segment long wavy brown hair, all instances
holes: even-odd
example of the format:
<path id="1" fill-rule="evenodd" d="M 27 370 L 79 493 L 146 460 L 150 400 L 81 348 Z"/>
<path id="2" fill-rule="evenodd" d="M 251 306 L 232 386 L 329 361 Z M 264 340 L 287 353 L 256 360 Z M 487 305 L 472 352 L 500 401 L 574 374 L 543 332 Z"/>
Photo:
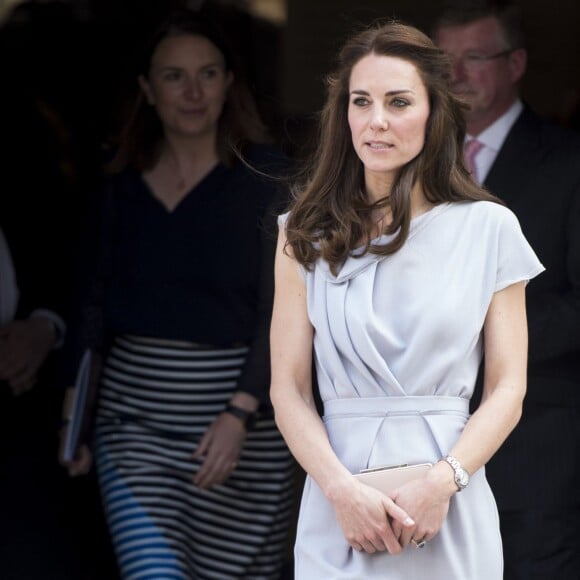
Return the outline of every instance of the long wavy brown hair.
<path id="1" fill-rule="evenodd" d="M 433 204 L 469 200 L 498 200 L 472 180 L 464 164 L 462 149 L 465 134 L 464 103 L 451 94 L 450 87 L 450 60 L 424 33 L 413 27 L 398 22 L 376 23 L 348 40 L 339 54 L 337 71 L 327 79 L 327 99 L 320 115 L 317 147 L 293 188 L 293 200 L 287 226 L 287 240 L 297 261 L 310 270 L 319 256 L 328 262 L 334 275 L 353 249 L 364 244 L 365 251 L 384 256 L 396 252 L 407 239 L 411 218 L 410 193 L 415 184 L 420 185 L 427 200 Z M 364 167 L 354 149 L 347 117 L 349 98 L 349 84 L 352 68 L 369 53 L 404 59 L 415 66 L 427 90 L 430 101 L 430 114 L 426 125 L 425 144 L 420 154 L 400 169 L 390 191 L 374 204 L 370 202 L 365 190 Z M 383 233 L 395 235 L 388 244 L 372 244 L 374 223 L 372 216 L 373 210 L 389 206 L 393 218 Z"/>
<path id="2" fill-rule="evenodd" d="M 268 130 L 260 118 L 254 97 L 249 89 L 244 77 L 242 68 L 233 49 L 229 45 L 226 35 L 217 19 L 209 14 L 182 9 L 174 9 L 159 26 L 146 45 L 138 65 L 138 73 L 148 77 L 152 59 L 156 49 L 163 40 L 169 37 L 184 36 L 199 36 L 207 39 L 220 51 L 224 58 L 226 70 L 233 73 L 233 82 L 229 89 L 218 126 L 217 152 L 221 162 L 229 166 L 238 161 L 239 153 L 243 151 L 245 146 L 252 143 L 270 143 L 272 140 Z M 163 126 L 154 108 L 147 103 L 141 90 L 135 82 L 135 93 L 128 117 L 121 131 L 115 157 L 106 169 L 113 173 L 122 171 L 127 165 L 141 171 L 151 169 L 158 161 L 164 136 Z"/>

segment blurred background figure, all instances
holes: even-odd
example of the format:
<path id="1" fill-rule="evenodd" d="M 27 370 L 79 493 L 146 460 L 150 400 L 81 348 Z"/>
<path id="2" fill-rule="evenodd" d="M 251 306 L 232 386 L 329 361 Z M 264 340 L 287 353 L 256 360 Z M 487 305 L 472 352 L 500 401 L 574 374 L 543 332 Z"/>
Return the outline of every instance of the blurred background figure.
<path id="1" fill-rule="evenodd" d="M 80 565 L 67 517 L 65 477 L 56 460 L 58 423 L 60 415 L 61 392 L 53 387 L 56 358 L 65 332 L 64 316 L 72 266 L 67 237 L 71 229 L 62 208 L 74 215 L 71 181 L 63 169 L 59 136 L 55 130 L 57 116 L 51 116 L 41 96 L 45 86 L 24 61 L 22 53 L 6 50 L 6 43 L 14 3 L 0 5 L 0 64 L 4 80 L 0 98 L 0 176 L 0 425 L 0 576 L 5 580 L 79 580 Z"/>
<path id="2" fill-rule="evenodd" d="M 0 558 L 3 580 L 44 579 L 73 580 L 115 579 L 110 573 L 111 550 L 104 529 L 94 477 L 72 482 L 58 463 L 58 436 L 62 404 L 62 390 L 55 388 L 60 351 L 57 347 L 63 334 L 72 283 L 85 180 L 94 178 L 88 167 L 93 164 L 87 149 L 78 138 L 81 130 L 76 113 L 82 105 L 87 119 L 88 99 L 81 99 L 83 80 L 91 69 L 88 59 L 77 69 L 72 83 L 70 46 L 82 47 L 75 35 L 80 33 L 71 7 L 61 3 L 22 2 L 6 13 L 0 33 L 0 62 L 5 86 L 0 95 L 0 167 L 1 171 L 0 224 L 11 255 L 19 297 L 14 321 L 4 316 L 0 352 L 0 366 L 4 381 L 0 394 Z M 0 284 L 4 287 L 5 276 L 0 274 Z"/>
<path id="3" fill-rule="evenodd" d="M 487 465 L 487 475 L 498 502 L 504 547 L 505 580 L 551 578 L 577 579 L 580 567 L 580 359 L 580 136 L 541 120 L 519 96 L 519 84 L 526 69 L 527 57 L 518 5 L 512 2 L 450 2 L 433 30 L 436 41 L 453 59 L 453 88 L 471 105 L 467 115 L 466 157 L 473 169 L 472 176 L 505 201 L 519 218 L 524 233 L 547 270 L 529 287 L 527 298 L 529 333 L 528 387 L 522 419 L 506 443 Z"/>
<path id="4" fill-rule="evenodd" d="M 54 350 L 60 346 L 65 329 L 63 321 L 50 299 L 51 278 L 43 279 L 40 267 L 36 272 L 26 272 L 25 261 L 12 261 L 11 248 L 16 248 L 15 256 L 23 258 L 17 239 L 5 236 L 0 228 L 0 547 L 1 577 L 6 580 L 29 579 L 79 579 L 71 535 L 65 523 L 65 498 L 62 486 L 63 476 L 55 460 L 59 397 L 53 383 Z M 26 191 L 18 190 L 14 195 L 24 195 Z M 0 212 L 2 219 L 8 214 Z M 54 287 L 62 280 L 55 280 Z"/>
<path id="5" fill-rule="evenodd" d="M 22 90 L 17 78 L 4 67 L 5 79 L 10 79 L 0 97 L 0 172 L 1 176 L 0 215 L 0 555 L 2 579 L 61 579 L 76 578 L 72 540 L 66 524 L 65 493 L 62 484 L 64 477 L 56 461 L 57 435 L 61 399 L 59 391 L 54 388 L 54 363 L 65 329 L 63 314 L 65 310 L 70 260 L 61 243 L 61 209 L 57 206 L 67 198 L 67 184 L 55 160 L 52 134 L 29 93 L 13 95 L 7 86 L 13 82 Z M 49 547 L 46 537 L 52 540 Z"/>
<path id="6" fill-rule="evenodd" d="M 279 176 L 287 170 L 288 160 L 273 146 L 227 44 L 216 23 L 200 13 L 176 9 L 153 35 L 139 71 L 139 92 L 122 131 L 110 172 L 99 193 L 79 271 L 79 281 L 65 361 L 66 384 L 71 385 L 81 354 L 89 347 L 105 355 L 97 406 L 94 453 L 109 527 L 123 578 L 278 578 L 283 564 L 292 508 L 294 463 L 274 423 L 268 397 L 269 379 L 268 335 L 272 301 L 275 213 L 283 195 Z M 93 458 L 87 444 L 67 467 L 73 476 L 87 471 Z"/>

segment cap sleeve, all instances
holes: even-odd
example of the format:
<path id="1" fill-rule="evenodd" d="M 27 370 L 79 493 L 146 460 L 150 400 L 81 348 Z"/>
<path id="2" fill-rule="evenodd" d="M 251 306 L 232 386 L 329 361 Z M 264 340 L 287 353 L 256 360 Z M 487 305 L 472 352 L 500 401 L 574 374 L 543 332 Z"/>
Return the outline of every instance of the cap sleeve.
<path id="1" fill-rule="evenodd" d="M 501 217 L 499 221 L 497 252 L 497 271 L 494 292 L 499 291 L 515 283 L 522 281 L 527 282 L 545 270 L 532 248 L 524 236 L 517 218 L 514 213 L 505 208 L 501 208 Z"/>
<path id="2" fill-rule="evenodd" d="M 291 212 L 289 211 L 285 213 L 280 215 L 279 215 L 277 219 L 279 228 L 281 229 L 285 229 Z M 301 263 L 296 262 L 299 273 L 302 279 L 306 280 L 309 272 Z"/>
<path id="3" fill-rule="evenodd" d="M 286 212 L 278 216 L 277 221 L 278 221 L 278 225 L 280 228 L 284 227 L 284 229 L 289 218 L 290 212 Z"/>

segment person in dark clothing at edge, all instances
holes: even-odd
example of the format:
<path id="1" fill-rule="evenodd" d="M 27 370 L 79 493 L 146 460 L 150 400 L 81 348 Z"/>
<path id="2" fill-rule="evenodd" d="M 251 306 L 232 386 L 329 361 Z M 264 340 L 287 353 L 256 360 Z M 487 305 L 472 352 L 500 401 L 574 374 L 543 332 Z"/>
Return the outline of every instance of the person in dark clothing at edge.
<path id="1" fill-rule="evenodd" d="M 522 31 L 520 10 L 515 2 L 453 2 L 439 18 L 434 28 L 434 39 L 453 59 L 453 90 L 467 100 L 471 107 L 467 114 L 466 156 L 473 158 L 473 176 L 495 195 L 503 199 L 518 217 L 524 233 L 546 268 L 546 272 L 530 285 L 527 296 L 529 335 L 528 383 L 522 419 L 505 444 L 487 465 L 487 475 L 498 503 L 503 541 L 506 580 L 528 580 L 552 578 L 576 580 L 580 577 L 580 167 L 580 136 L 539 118 L 519 96 L 519 82 L 525 72 L 527 55 Z"/>

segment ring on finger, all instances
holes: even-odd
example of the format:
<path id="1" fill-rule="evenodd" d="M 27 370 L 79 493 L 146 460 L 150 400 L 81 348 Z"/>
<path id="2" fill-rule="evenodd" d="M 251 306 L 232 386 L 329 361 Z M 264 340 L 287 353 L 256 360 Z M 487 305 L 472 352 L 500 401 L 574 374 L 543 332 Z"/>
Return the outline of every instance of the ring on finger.
<path id="1" fill-rule="evenodd" d="M 418 541 L 414 539 L 411 540 L 411 541 L 415 546 L 417 548 L 423 548 L 426 544 L 426 540 L 424 539 Z"/>

